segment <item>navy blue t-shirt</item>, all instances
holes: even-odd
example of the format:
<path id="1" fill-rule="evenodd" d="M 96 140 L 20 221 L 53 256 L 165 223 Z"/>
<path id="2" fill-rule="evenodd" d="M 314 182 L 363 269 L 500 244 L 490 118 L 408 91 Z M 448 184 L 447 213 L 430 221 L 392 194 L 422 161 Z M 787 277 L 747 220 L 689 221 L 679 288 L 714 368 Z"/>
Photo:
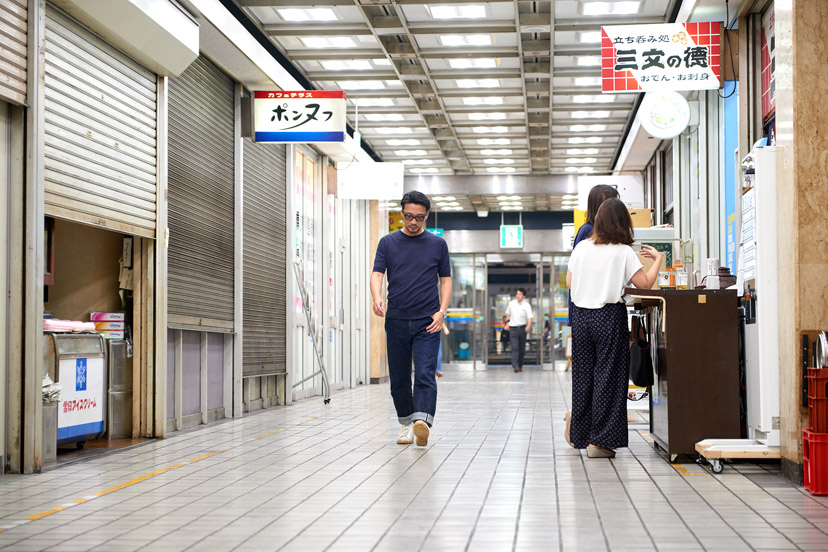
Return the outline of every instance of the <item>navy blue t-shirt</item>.
<path id="1" fill-rule="evenodd" d="M 590 237 L 593 231 L 593 225 L 589 223 L 584 223 L 579 229 L 576 235 L 573 245 L 573 250 L 581 241 Z M 571 298 L 571 290 L 569 293 L 569 326 L 572 326 L 573 306 Z"/>
<path id="2" fill-rule="evenodd" d="M 448 247 L 444 239 L 426 230 L 416 236 L 410 236 L 399 230 L 385 236 L 379 241 L 372 272 L 387 273 L 388 285 L 388 306 L 386 314 L 388 318 L 413 320 L 430 317 L 440 309 L 440 300 L 438 284 L 439 278 L 451 276 Z"/>

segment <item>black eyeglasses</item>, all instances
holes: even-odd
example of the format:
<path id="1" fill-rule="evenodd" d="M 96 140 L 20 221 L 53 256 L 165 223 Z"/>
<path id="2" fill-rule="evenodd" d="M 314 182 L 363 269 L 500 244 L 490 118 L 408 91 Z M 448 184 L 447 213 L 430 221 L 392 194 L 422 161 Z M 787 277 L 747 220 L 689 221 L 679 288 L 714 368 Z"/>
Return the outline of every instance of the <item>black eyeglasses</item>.
<path id="1" fill-rule="evenodd" d="M 418 222 L 422 222 L 426 219 L 426 215 L 415 215 L 408 213 L 403 213 L 403 216 L 406 221 L 410 221 L 415 220 Z"/>

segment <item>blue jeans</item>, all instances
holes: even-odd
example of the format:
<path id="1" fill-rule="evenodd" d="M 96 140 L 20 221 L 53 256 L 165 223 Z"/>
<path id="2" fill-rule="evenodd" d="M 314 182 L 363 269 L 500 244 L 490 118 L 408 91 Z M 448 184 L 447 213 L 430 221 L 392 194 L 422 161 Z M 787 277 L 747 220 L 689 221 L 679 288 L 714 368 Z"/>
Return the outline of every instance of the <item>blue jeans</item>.
<path id="1" fill-rule="evenodd" d="M 418 421 L 423 421 L 431 427 L 436 408 L 437 389 L 435 376 L 441 332 L 427 333 L 426 329 L 433 321 L 431 317 L 421 319 L 410 320 L 386 318 L 385 326 L 387 341 L 390 385 L 394 404 L 400 424 L 405 425 Z M 414 379 L 412 392 L 411 370 L 412 358 L 414 365 Z"/>

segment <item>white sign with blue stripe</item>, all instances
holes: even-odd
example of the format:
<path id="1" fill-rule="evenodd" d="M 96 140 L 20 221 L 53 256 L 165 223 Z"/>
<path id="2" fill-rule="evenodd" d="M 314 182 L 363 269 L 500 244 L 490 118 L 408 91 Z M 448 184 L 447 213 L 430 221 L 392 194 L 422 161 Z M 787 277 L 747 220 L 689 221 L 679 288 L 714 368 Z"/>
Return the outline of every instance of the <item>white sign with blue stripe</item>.
<path id="1" fill-rule="evenodd" d="M 254 122 L 255 142 L 294 143 L 345 142 L 346 118 L 346 96 L 344 91 L 312 91 L 255 91 L 253 102 Z"/>

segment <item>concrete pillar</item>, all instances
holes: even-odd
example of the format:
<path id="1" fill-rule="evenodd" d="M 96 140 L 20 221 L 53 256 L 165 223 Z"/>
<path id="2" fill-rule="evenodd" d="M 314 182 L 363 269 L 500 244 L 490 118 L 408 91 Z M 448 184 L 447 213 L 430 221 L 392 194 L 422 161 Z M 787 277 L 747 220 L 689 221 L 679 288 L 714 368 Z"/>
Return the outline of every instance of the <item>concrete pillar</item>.
<path id="1" fill-rule="evenodd" d="M 372 307 L 369 311 L 370 323 L 370 349 L 369 353 L 370 363 L 370 383 L 382 383 L 388 380 L 387 351 L 384 327 L 384 319 L 373 314 Z M 373 267 L 374 258 L 380 238 L 387 234 L 388 222 L 387 216 L 380 210 L 378 201 L 369 201 L 370 230 L 369 239 L 369 257 L 368 261 L 369 269 Z M 369 291 L 368 300 L 372 301 Z M 385 296 L 385 288 L 382 292 Z"/>
<path id="2" fill-rule="evenodd" d="M 802 482 L 802 428 L 807 426 L 807 409 L 801 406 L 802 378 L 801 336 L 803 332 L 828 329 L 828 216 L 828 133 L 824 127 L 828 117 L 828 81 L 825 77 L 825 68 L 828 64 L 828 3 L 824 0 L 777 0 L 775 4 L 776 68 L 777 186 L 778 213 L 779 311 L 780 424 L 783 473 L 791 479 Z"/>

